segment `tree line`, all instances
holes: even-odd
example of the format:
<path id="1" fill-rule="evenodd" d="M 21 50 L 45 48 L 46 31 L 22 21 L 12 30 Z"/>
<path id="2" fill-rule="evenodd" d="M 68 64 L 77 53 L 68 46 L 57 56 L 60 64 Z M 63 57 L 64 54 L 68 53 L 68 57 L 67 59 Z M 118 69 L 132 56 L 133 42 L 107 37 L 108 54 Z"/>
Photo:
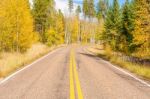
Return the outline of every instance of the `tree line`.
<path id="1" fill-rule="evenodd" d="M 99 1 L 95 6 L 93 0 L 83 0 L 83 11 L 85 18 L 97 18 L 99 25 L 99 32 L 94 33 L 96 34 L 95 40 L 101 40 L 103 43 L 106 51 L 111 52 L 117 52 L 122 53 L 126 55 L 145 59 L 149 59 L 150 57 L 150 1 L 148 0 L 125 0 L 125 4 L 121 4 L 120 5 L 119 0 L 111 0 L 113 1 L 107 0 L 99 0 Z"/>
<path id="2" fill-rule="evenodd" d="M 54 0 L 32 0 L 33 4 L 31 7 L 31 3 L 30 5 L 29 0 L 3 0 L 3 2 L 0 2 L 0 24 L 1 22 L 0 29 L 0 51 L 19 52 L 24 52 L 36 42 L 40 42 L 39 41 L 50 46 L 60 44 L 64 42 L 64 28 L 65 26 L 64 17 L 61 11 L 62 10 L 56 10 L 54 6 L 55 6 L 55 4 Z"/>
<path id="3" fill-rule="evenodd" d="M 125 0 L 125 3 L 121 5 L 118 0 L 112 0 L 114 1 L 106 0 L 99 0 L 99 1 L 95 6 L 94 4 L 94 0 L 83 0 L 83 13 L 86 20 L 87 17 L 90 21 L 92 17 L 93 18 L 97 18 L 99 24 L 99 28 L 102 28 L 97 32 L 95 32 L 96 36 L 95 39 L 103 41 L 104 46 L 106 50 L 113 52 L 119 52 L 129 56 L 131 56 L 146 59 L 150 59 L 150 1 L 148 0 Z"/>
<path id="4" fill-rule="evenodd" d="M 150 58 L 150 0 L 128 0 L 123 4 L 121 6 L 118 0 L 113 0 L 113 2 L 109 0 L 100 0 L 96 5 L 93 0 L 83 0 L 83 6 L 78 5 L 74 14 L 74 5 L 73 0 L 68 0 L 68 6 L 69 16 L 65 16 L 60 10 L 55 9 L 55 0 L 32 0 L 33 4 L 31 5 L 28 0 L 3 0 L 3 2 L 0 2 L 0 51 L 20 52 L 24 52 L 35 43 L 39 41 L 49 46 L 56 45 L 64 43 L 89 42 L 102 41 L 105 47 L 105 49 L 114 52 L 120 52 L 126 55 L 143 58 Z M 80 15 L 83 13 L 83 16 Z"/>
<path id="5" fill-rule="evenodd" d="M 120 8 L 120 6 L 118 0 L 114 0 L 112 5 L 110 5 L 107 11 L 104 27 L 103 37 L 105 41 L 105 46 L 113 51 L 120 52 L 125 54 L 131 56 L 142 58 L 150 58 L 150 9 L 150 4 L 149 0 L 126 0 L 125 4 Z"/>

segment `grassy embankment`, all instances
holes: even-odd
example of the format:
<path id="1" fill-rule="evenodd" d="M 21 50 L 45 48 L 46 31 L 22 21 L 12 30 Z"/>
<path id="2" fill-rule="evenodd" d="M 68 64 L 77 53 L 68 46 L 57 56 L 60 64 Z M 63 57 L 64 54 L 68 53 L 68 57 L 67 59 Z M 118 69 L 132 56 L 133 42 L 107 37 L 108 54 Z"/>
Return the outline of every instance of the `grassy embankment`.
<path id="1" fill-rule="evenodd" d="M 150 80 L 150 66 L 145 66 L 138 64 L 127 61 L 122 60 L 122 58 L 119 58 L 121 57 L 105 54 L 107 53 L 103 50 L 103 46 L 97 45 L 95 46 L 93 46 L 88 49 L 90 51 L 94 53 L 98 56 L 106 60 L 107 60 L 116 65 L 126 69 L 133 73 L 134 73 L 139 76 L 144 77 L 142 78 L 146 79 Z"/>
<path id="2" fill-rule="evenodd" d="M 49 47 L 43 44 L 39 43 L 38 43 L 34 45 L 27 51 L 28 52 L 22 54 L 20 53 L 11 53 L 3 52 L 5 53 L 0 53 L 0 78 L 3 78 L 7 76 L 20 68 L 30 63 L 46 54 L 51 51 L 58 47 L 58 46 Z"/>

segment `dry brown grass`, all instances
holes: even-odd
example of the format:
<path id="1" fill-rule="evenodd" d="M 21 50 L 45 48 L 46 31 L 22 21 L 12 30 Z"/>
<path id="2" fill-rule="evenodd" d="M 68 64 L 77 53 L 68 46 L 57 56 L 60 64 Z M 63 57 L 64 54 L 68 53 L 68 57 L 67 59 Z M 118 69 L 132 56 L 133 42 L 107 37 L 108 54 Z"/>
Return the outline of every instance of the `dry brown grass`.
<path id="1" fill-rule="evenodd" d="M 111 57 L 110 60 L 112 63 L 116 64 L 121 67 L 126 69 L 140 76 L 146 78 L 144 79 L 149 79 L 150 81 L 150 67 L 141 65 L 139 64 L 129 62 L 121 60 L 121 58 L 117 57 L 113 56 L 115 57 Z"/>
<path id="2" fill-rule="evenodd" d="M 0 62 L 0 78 L 5 77 L 16 70 L 23 66 L 28 64 L 47 53 L 53 49 L 57 47 L 51 47 L 51 48 L 43 44 L 39 43 L 35 44 L 27 51 L 27 52 L 23 54 L 19 53 L 9 53 L 7 52 L 1 53 Z"/>
<path id="3" fill-rule="evenodd" d="M 100 46 L 96 45 L 96 46 L 88 48 L 88 50 L 94 53 L 100 57 L 109 61 L 113 63 L 113 64 L 117 64 L 116 65 L 126 69 L 130 71 L 131 72 L 135 73 L 135 74 L 140 76 L 144 78 L 145 79 L 146 79 L 150 80 L 150 67 L 144 66 L 139 64 L 133 63 L 126 61 L 122 60 L 120 57 L 109 55 L 111 54 L 108 55 L 104 50 L 98 49 L 96 49 L 98 48 L 96 47 L 101 48 Z"/>

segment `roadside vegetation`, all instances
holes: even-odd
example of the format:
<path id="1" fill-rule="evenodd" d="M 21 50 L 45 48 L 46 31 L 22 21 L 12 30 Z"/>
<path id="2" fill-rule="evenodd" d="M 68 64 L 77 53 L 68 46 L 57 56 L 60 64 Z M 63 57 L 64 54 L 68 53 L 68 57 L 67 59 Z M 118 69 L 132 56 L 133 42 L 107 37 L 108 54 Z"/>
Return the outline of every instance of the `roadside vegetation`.
<path id="1" fill-rule="evenodd" d="M 150 79 L 150 9 L 150 2 L 147 0 L 130 0 L 132 1 L 126 0 L 126 1 L 122 8 L 119 7 L 119 4 L 117 0 L 114 0 L 114 2 L 112 6 L 108 9 L 107 13 L 107 17 L 104 24 L 105 29 L 104 30 L 103 34 L 103 38 L 105 41 L 104 45 L 105 47 L 106 52 L 106 56 L 108 56 L 109 60 L 114 63 L 135 73 L 146 78 Z"/>
<path id="2" fill-rule="evenodd" d="M 1 22 L 0 29 L 0 78 L 8 75 L 23 66 L 34 61 L 36 59 L 42 56 L 50 51 L 55 48 L 56 48 L 57 45 L 64 44 L 64 30 L 65 26 L 64 21 L 64 17 L 61 11 L 62 10 L 56 10 L 54 6 L 55 6 L 54 0 L 33 0 L 33 5 L 29 4 L 29 0 L 3 0 L 3 2 L 0 2 L 0 24 Z"/>
<path id="3" fill-rule="evenodd" d="M 105 20 L 104 27 L 103 38 L 105 42 L 105 48 L 108 49 L 113 52 L 119 52 L 129 56 L 135 57 L 141 59 L 150 59 L 150 14 L 149 7 L 150 9 L 149 2 L 145 0 L 130 0 L 132 1 L 126 0 L 126 1 L 124 5 L 120 8 L 120 6 L 118 2 L 118 0 L 114 0 L 113 4 L 112 5 L 107 11 L 107 16 Z"/>
<path id="4" fill-rule="evenodd" d="M 150 80 L 150 69 L 149 64 L 145 64 L 145 65 L 142 63 L 132 62 L 128 56 L 121 55 L 115 54 L 112 55 L 110 51 L 108 55 L 108 51 L 105 50 L 103 45 L 93 45 L 89 47 L 88 50 L 89 51 L 93 53 L 97 56 L 105 60 L 109 61 L 113 64 L 117 66 L 121 67 L 128 70 L 133 73 L 134 73 L 138 76 L 142 77 L 143 79 Z"/>
<path id="5" fill-rule="evenodd" d="M 103 28 L 100 34 L 98 34 L 97 38 L 97 42 L 104 46 L 101 48 L 95 48 L 91 50 L 94 52 L 100 53 L 97 55 L 109 61 L 134 73 L 147 79 L 150 79 L 150 4 L 149 0 L 126 0 L 126 1 L 121 7 L 118 0 L 113 0 L 113 4 L 107 3 L 110 1 L 108 0 L 100 0 L 99 3 L 98 7 L 99 9 L 97 15 L 98 15 L 98 19 L 102 19 L 99 21 L 104 23 L 102 25 Z M 102 50 L 97 50 L 97 49 L 101 49 Z"/>
<path id="6" fill-rule="evenodd" d="M 126 0 L 125 4 L 120 4 L 118 0 L 100 0 L 95 6 L 94 0 L 83 0 L 83 6 L 80 5 L 74 6 L 73 0 L 68 0 L 68 12 L 62 12 L 61 9 L 55 9 L 55 0 L 32 0 L 32 4 L 29 3 L 29 0 L 3 0 L 3 2 L 0 2 L 0 54 L 0 75 L 4 76 L 15 70 L 21 66 L 20 64 L 23 64 L 34 59 L 39 56 L 40 53 L 46 53 L 51 47 L 63 44 L 69 44 L 74 43 L 85 44 L 87 43 L 103 45 L 104 47 L 105 55 L 109 57 L 111 61 L 115 61 L 122 66 L 121 64 L 127 68 L 134 72 L 141 72 L 140 75 L 144 76 L 149 79 L 150 52 L 150 0 Z M 32 49 L 40 49 L 32 53 Z M 129 63 L 138 64 L 133 66 Z M 127 59 L 131 63 L 126 62 Z M 124 60 L 120 59 L 123 57 Z M 48 46 L 49 48 L 45 47 Z"/>
<path id="7" fill-rule="evenodd" d="M 109 59 L 112 63 L 116 64 L 116 65 L 126 69 L 132 72 L 133 73 L 134 73 L 139 76 L 143 77 L 145 79 L 150 80 L 150 67 L 145 65 L 145 66 L 142 64 L 140 64 L 133 62 L 123 60 L 122 57 L 118 57 L 114 56 L 112 57 L 109 58 Z"/>
<path id="8" fill-rule="evenodd" d="M 24 53 L 10 52 L 5 52 L 1 53 L 0 58 L 0 79 L 2 76 L 2 78 L 7 76 L 13 72 L 14 71 L 32 62 L 46 54 L 52 50 L 53 50 L 58 47 L 55 46 L 51 47 L 49 47 L 41 43 L 37 43 L 35 44 Z"/>

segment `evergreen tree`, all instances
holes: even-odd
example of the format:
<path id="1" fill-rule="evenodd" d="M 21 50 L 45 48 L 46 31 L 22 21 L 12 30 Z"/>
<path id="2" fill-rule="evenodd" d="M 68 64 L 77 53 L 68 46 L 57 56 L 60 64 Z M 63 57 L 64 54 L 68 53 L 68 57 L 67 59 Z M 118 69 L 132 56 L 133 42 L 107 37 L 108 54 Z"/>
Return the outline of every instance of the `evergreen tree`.
<path id="1" fill-rule="evenodd" d="M 88 0 L 83 0 L 83 8 L 84 18 L 85 16 L 85 19 L 88 14 Z"/>
<path id="2" fill-rule="evenodd" d="M 107 41 L 107 43 L 108 41 L 110 45 L 113 50 L 118 50 L 118 47 L 120 34 L 119 29 L 120 31 L 120 21 L 121 23 L 120 17 L 121 19 L 120 13 L 118 0 L 114 0 L 112 7 L 110 7 L 107 13 L 107 15 L 105 23 L 105 29 L 104 36 Z"/>
<path id="3" fill-rule="evenodd" d="M 53 12 L 54 8 L 54 1 L 52 0 L 33 0 L 33 13 L 35 28 L 36 31 L 40 33 L 41 37 L 43 42 L 45 42 L 45 39 L 44 34 L 48 29 L 49 28 L 51 23 L 50 24 L 51 20 L 51 16 Z"/>
<path id="4" fill-rule="evenodd" d="M 98 9 L 97 14 L 97 18 L 99 19 L 103 18 L 104 20 L 106 17 L 107 10 L 109 6 L 108 3 L 109 5 L 108 1 L 109 2 L 108 0 L 99 0 L 97 7 L 97 11 Z"/>
<path id="5" fill-rule="evenodd" d="M 111 25 L 113 24 L 112 17 L 113 12 L 112 11 L 112 7 L 109 7 L 108 11 L 106 17 L 107 15 L 106 20 L 104 24 L 105 29 L 103 35 L 104 40 L 105 39 L 107 43 L 110 43 L 112 35 L 111 37 L 111 30 L 113 26 Z"/>
<path id="6" fill-rule="evenodd" d="M 69 0 L 68 3 L 69 8 L 69 12 L 72 13 L 73 7 L 74 9 L 73 0 Z"/>
<path id="7" fill-rule="evenodd" d="M 87 16 L 88 14 L 89 19 L 94 17 L 96 13 L 95 11 L 94 0 L 88 0 L 88 11 Z"/>
<path id="8" fill-rule="evenodd" d="M 133 40 L 132 32 L 134 28 L 133 20 L 134 18 L 132 5 L 129 3 L 129 0 L 126 0 L 125 4 L 123 8 L 122 15 L 122 20 L 121 24 L 122 22 L 121 34 L 119 39 L 121 39 L 118 41 L 122 42 L 118 44 L 121 46 L 119 46 L 120 48 L 119 49 L 126 54 L 128 54 L 132 52 L 133 50 L 131 45 Z"/>
<path id="9" fill-rule="evenodd" d="M 80 12 L 81 14 L 81 8 L 79 4 L 76 10 L 77 17 L 78 15 L 79 17 Z"/>

